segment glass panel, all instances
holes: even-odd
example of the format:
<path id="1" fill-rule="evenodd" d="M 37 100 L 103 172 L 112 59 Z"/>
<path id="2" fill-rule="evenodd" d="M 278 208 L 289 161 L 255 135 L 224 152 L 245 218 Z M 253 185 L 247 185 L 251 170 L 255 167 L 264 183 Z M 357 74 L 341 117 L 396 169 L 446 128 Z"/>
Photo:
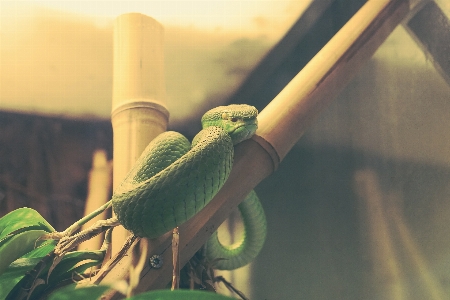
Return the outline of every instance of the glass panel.
<path id="1" fill-rule="evenodd" d="M 255 299 L 447 299 L 450 292 L 449 252 L 450 186 L 450 88 L 403 27 L 398 27 L 329 108 L 311 128 L 281 164 L 279 170 L 257 187 L 268 216 L 268 241 L 254 267 Z"/>

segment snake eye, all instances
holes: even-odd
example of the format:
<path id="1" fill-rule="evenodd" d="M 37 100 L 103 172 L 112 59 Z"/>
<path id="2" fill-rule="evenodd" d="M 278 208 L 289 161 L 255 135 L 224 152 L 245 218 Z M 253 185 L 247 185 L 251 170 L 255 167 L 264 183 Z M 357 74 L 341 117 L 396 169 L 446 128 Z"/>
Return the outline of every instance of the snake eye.
<path id="1" fill-rule="evenodd" d="M 223 113 L 221 117 L 222 117 L 223 121 L 224 120 L 228 119 L 228 117 L 227 113 Z"/>
<path id="2" fill-rule="evenodd" d="M 235 121 L 236 123 L 238 119 L 234 117 L 230 118 L 229 120 L 234 123 Z"/>

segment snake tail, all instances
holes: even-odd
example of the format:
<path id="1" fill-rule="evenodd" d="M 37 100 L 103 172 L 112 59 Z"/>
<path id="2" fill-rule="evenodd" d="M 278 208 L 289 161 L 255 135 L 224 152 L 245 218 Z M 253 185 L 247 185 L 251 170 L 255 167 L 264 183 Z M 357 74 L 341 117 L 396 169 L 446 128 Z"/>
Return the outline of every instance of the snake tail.
<path id="1" fill-rule="evenodd" d="M 209 261 L 213 263 L 214 268 L 222 270 L 232 270 L 246 265 L 252 261 L 259 253 L 263 246 L 266 236 L 267 226 L 265 214 L 262 206 L 255 192 L 252 190 L 242 203 L 238 206 L 244 225 L 244 236 L 241 242 L 228 246 L 222 244 L 219 240 L 217 231 L 211 236 L 206 245 L 206 256 Z"/>

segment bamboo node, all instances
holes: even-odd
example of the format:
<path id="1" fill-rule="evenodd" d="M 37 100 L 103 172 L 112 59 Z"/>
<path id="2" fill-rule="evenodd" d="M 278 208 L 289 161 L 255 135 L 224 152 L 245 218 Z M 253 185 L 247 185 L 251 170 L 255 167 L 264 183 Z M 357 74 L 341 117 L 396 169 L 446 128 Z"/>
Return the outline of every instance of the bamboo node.
<path id="1" fill-rule="evenodd" d="M 272 161 L 272 168 L 273 166 L 272 172 L 274 172 L 278 167 L 281 161 L 280 157 L 278 153 L 271 143 L 262 137 L 262 136 L 255 134 L 252 137 L 253 140 L 265 150 L 270 157 Z"/>

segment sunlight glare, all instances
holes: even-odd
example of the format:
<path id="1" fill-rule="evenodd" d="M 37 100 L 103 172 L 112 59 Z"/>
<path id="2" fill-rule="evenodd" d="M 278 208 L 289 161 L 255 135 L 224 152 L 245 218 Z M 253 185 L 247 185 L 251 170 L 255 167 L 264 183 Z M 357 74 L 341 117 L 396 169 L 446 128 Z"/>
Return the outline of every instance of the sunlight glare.
<path id="1" fill-rule="evenodd" d="M 169 23 L 173 25 L 190 26 L 209 28 L 237 28 L 252 25 L 258 17 L 263 16 L 273 17 L 286 15 L 286 9 L 291 1 L 287 0 L 275 1 L 230 1 L 223 0 L 201 1 L 171 1 L 152 0 L 150 1 L 109 1 L 98 0 L 94 1 L 35 1 L 32 3 L 49 8 L 96 17 L 101 17 L 114 18 L 121 14 L 133 12 L 139 12 L 153 17 L 163 23 Z"/>

